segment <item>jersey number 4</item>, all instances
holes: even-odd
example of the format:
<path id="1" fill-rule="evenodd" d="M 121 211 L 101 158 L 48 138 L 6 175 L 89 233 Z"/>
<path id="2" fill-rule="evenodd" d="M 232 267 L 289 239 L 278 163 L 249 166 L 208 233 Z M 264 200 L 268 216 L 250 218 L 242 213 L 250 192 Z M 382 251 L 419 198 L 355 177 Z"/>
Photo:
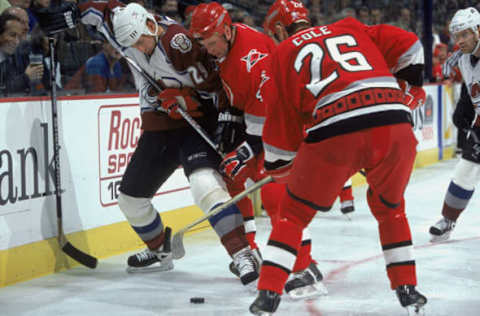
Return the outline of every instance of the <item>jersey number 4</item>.
<path id="1" fill-rule="evenodd" d="M 310 62 L 310 68 L 311 78 L 310 83 L 306 85 L 306 87 L 316 99 L 325 88 L 339 77 L 338 70 L 334 71 L 325 78 L 322 78 L 322 63 L 325 53 L 323 48 L 317 43 L 310 43 L 301 48 L 295 60 L 294 65 L 295 70 L 299 73 L 304 63 L 307 56 L 311 55 Z M 338 63 L 343 70 L 350 72 L 366 71 L 374 69 L 373 68 L 362 53 L 357 51 L 352 51 L 344 53 L 340 52 L 339 46 L 344 45 L 351 47 L 358 46 L 354 37 L 350 35 L 343 35 L 326 39 L 325 42 L 326 49 L 332 59 Z"/>

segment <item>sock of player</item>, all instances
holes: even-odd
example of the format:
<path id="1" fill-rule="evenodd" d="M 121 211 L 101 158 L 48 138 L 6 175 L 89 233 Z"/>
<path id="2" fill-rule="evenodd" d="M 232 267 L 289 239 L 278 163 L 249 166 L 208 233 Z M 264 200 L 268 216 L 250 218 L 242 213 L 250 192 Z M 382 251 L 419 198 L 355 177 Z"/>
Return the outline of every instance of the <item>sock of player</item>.
<path id="1" fill-rule="evenodd" d="M 251 249 L 255 249 L 258 248 L 257 244 L 255 243 L 256 229 L 253 206 L 251 200 L 247 197 L 237 202 L 238 209 L 239 208 L 244 220 L 245 236 L 249 244 Z"/>
<path id="2" fill-rule="evenodd" d="M 451 220 L 456 221 L 460 215 L 467 206 L 473 194 L 474 190 L 468 190 L 463 188 L 452 181 L 451 180 L 446 194 L 442 211 L 442 215 L 446 218 Z"/>
<path id="3" fill-rule="evenodd" d="M 302 228 L 286 220 L 277 221 L 273 229 L 266 247 L 263 252 L 263 261 L 258 286 L 258 290 L 269 290 L 281 294 L 290 273 L 291 273 L 294 266 L 300 245 L 302 236 Z"/>
<path id="4" fill-rule="evenodd" d="M 312 243 L 308 228 L 303 229 L 302 237 L 302 241 L 298 252 L 297 259 L 294 266 L 293 271 L 293 272 L 297 272 L 305 270 L 310 264 L 313 260 L 311 256 L 311 251 Z"/>
<path id="5" fill-rule="evenodd" d="M 367 196 L 367 200 L 371 210 L 378 222 L 379 234 L 391 288 L 394 289 L 401 285 L 417 285 L 415 262 L 413 254 L 413 248 L 409 224 L 404 211 L 405 203 L 403 199 L 396 207 L 392 208 L 393 203 L 387 203 L 391 206 L 387 206 L 378 195 L 369 190 Z"/>

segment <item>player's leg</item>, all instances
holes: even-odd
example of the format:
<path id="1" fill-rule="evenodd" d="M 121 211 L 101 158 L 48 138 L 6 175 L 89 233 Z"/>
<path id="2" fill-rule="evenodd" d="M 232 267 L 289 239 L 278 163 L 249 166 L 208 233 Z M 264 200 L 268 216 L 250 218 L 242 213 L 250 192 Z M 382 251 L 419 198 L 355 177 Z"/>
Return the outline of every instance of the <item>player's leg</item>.
<path id="1" fill-rule="evenodd" d="M 311 255 L 312 242 L 308 227 L 302 233 L 302 241 L 297 255 L 297 259 L 294 267 L 285 286 L 285 291 L 294 299 L 304 298 L 321 294 L 326 294 L 326 289 L 321 282 L 323 277 Z M 286 193 L 286 184 L 271 183 L 262 187 L 261 192 L 261 196 L 264 207 L 271 220 L 272 228 L 279 215 L 279 204 L 282 198 Z"/>
<path id="2" fill-rule="evenodd" d="M 196 204 L 206 213 L 207 213 L 219 205 L 231 199 L 231 195 L 227 191 L 226 185 L 222 177 L 217 170 L 220 159 L 219 155 L 203 141 L 197 133 L 192 129 L 189 136 L 185 138 L 181 145 L 181 152 L 180 159 L 184 168 L 185 174 L 190 181 L 191 191 Z M 239 271 L 242 284 L 249 285 L 258 278 L 258 268 L 246 238 L 242 215 L 236 204 L 228 207 L 209 219 L 210 224 L 219 237 L 224 247 L 233 260 Z"/>
<path id="3" fill-rule="evenodd" d="M 169 248 L 170 231 L 164 227 L 161 217 L 152 204 L 151 199 L 158 189 L 178 166 L 179 162 L 176 148 L 170 145 L 168 132 L 156 132 L 146 131 L 141 135 L 136 149 L 125 171 L 119 191 L 118 204 L 130 225 L 138 235 L 147 245 L 147 249 L 128 258 L 128 266 L 127 271 L 132 272 L 162 271 L 173 269 L 173 264 Z M 160 165 L 158 161 L 164 162 Z"/>
<path id="4" fill-rule="evenodd" d="M 477 157 L 479 155 L 471 155 L 473 149 L 471 143 L 467 142 L 462 156 L 465 156 L 468 160 L 462 157 L 456 165 L 453 176 L 445 196 L 442 211 L 442 218 L 434 225 L 430 227 L 431 241 L 434 242 L 440 242 L 448 239 L 456 224 L 457 219 L 467 206 L 473 194 L 475 187 L 480 179 L 480 161 Z"/>
<path id="5" fill-rule="evenodd" d="M 338 147 L 338 143 L 332 142 L 331 146 L 327 145 L 330 141 L 326 140 L 321 143 L 311 144 L 302 144 L 295 159 L 287 185 L 287 192 L 281 200 L 279 219 L 275 223 L 267 245 L 264 251 L 264 259 L 258 285 L 259 295 L 249 309 L 253 312 L 263 311 L 272 312 L 277 308 L 280 297 L 289 275 L 293 271 L 301 243 L 303 230 L 307 226 L 318 210 L 329 211 L 344 183 L 353 173 L 349 167 L 341 168 L 330 164 L 326 158 L 326 152 L 331 152 L 330 149 Z M 350 164 L 346 161 L 346 165 Z"/>
<path id="6" fill-rule="evenodd" d="M 396 291 L 402 306 L 410 305 L 421 306 L 426 303 L 426 298 L 415 290 L 417 283 L 415 263 L 410 228 L 405 212 L 404 192 L 409 180 L 416 154 L 416 140 L 409 124 L 394 125 L 379 127 L 366 131 L 367 148 L 371 148 L 377 155 L 371 155 L 365 167 L 367 171 L 367 180 L 370 185 L 367 194 L 367 200 L 370 208 L 378 223 L 379 234 L 385 260 L 387 273 L 391 288 Z"/>
<path id="7" fill-rule="evenodd" d="M 252 202 L 249 197 L 246 197 L 237 203 L 237 207 L 238 207 L 242 215 L 244 223 L 245 233 L 246 238 L 249 244 L 251 249 L 258 249 L 258 246 L 255 241 L 256 231 L 256 227 L 254 213 Z M 246 189 L 244 183 L 239 183 L 231 181 L 226 181 L 228 191 L 231 196 L 234 196 Z"/>

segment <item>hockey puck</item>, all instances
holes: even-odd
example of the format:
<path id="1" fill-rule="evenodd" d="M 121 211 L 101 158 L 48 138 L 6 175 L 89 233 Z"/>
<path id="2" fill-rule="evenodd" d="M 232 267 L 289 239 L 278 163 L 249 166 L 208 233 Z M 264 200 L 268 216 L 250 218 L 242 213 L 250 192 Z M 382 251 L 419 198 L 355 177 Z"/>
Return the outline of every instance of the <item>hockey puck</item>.
<path id="1" fill-rule="evenodd" d="M 205 299 L 202 297 L 191 297 L 190 299 L 190 303 L 197 304 L 201 304 L 205 302 Z"/>

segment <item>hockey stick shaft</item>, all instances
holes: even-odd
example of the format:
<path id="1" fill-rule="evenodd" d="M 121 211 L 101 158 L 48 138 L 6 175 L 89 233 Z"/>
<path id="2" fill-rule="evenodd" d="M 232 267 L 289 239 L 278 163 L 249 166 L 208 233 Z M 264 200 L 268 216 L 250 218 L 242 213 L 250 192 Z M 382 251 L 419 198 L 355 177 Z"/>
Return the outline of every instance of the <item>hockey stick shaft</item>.
<path id="1" fill-rule="evenodd" d="M 83 252 L 72 245 L 67 239 L 63 230 L 63 215 L 61 193 L 61 182 L 60 161 L 60 157 L 59 153 L 60 149 L 58 125 L 57 92 L 56 94 L 56 76 L 54 44 L 55 39 L 49 36 L 50 58 L 51 93 L 52 117 L 53 141 L 53 160 L 55 176 L 55 182 L 56 210 L 57 215 L 58 241 L 63 252 L 78 262 L 92 269 L 96 267 L 98 260 L 88 254 Z"/>
<path id="2" fill-rule="evenodd" d="M 174 259 L 178 259 L 182 258 L 185 254 L 185 250 L 183 242 L 183 238 L 185 233 L 192 228 L 197 225 L 207 220 L 216 215 L 226 208 L 236 203 L 241 200 L 249 194 L 259 189 L 264 185 L 273 181 L 273 177 L 269 176 L 255 183 L 229 200 L 213 209 L 208 213 L 189 224 L 188 224 L 175 233 L 172 239 L 172 256 Z"/>
<path id="3" fill-rule="evenodd" d="M 206 142 L 223 158 L 224 154 L 220 152 L 215 144 L 210 138 L 205 130 L 182 108 L 178 106 L 177 111 Z M 126 55 L 123 51 L 119 50 L 121 54 L 130 65 L 145 79 L 159 92 L 167 88 L 161 81 L 157 81 L 153 78 L 132 59 Z"/>

